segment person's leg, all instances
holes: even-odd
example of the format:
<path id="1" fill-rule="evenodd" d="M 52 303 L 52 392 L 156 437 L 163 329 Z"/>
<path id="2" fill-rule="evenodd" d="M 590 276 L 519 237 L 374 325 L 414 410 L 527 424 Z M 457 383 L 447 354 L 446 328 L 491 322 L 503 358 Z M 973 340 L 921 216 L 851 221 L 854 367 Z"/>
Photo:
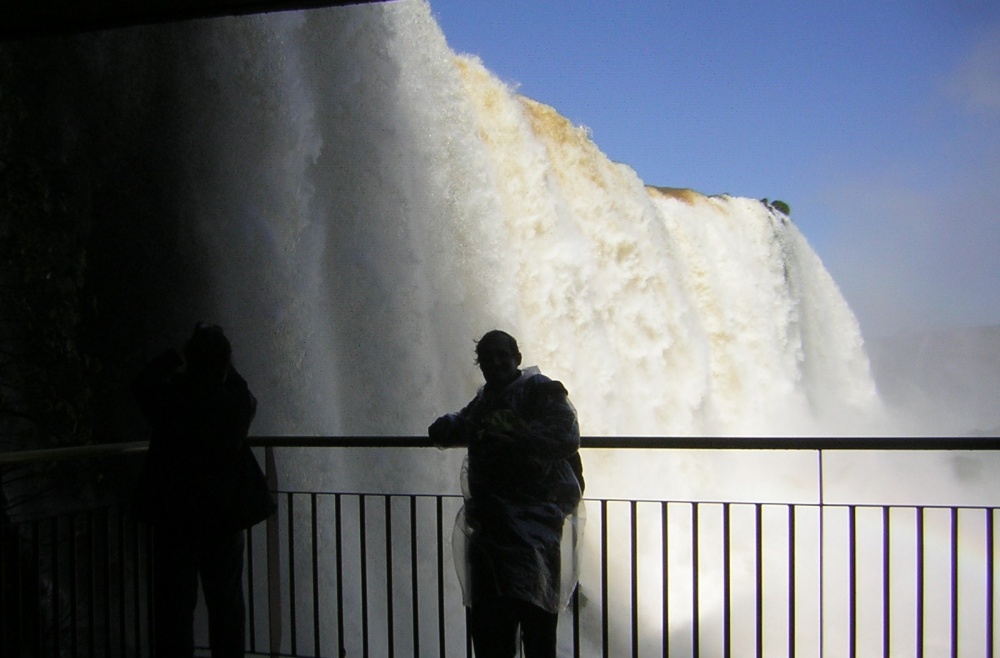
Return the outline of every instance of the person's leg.
<path id="1" fill-rule="evenodd" d="M 200 567 L 202 586 L 208 613 L 209 627 L 209 642 L 213 658 L 243 658 L 245 651 L 246 613 L 243 588 L 244 536 L 242 531 L 234 534 L 204 540 L 202 552 L 202 559 Z"/>
<path id="2" fill-rule="evenodd" d="M 475 658 L 513 658 L 517 652 L 517 615 L 511 600 L 492 598 L 487 601 L 478 601 L 471 607 L 469 615 Z"/>
<path id="3" fill-rule="evenodd" d="M 154 623 L 153 634 L 154 654 L 155 658 L 191 658 L 194 652 L 193 641 L 193 621 L 197 598 L 198 573 L 195 547 L 190 536 L 184 530 L 159 527 L 154 529 L 153 552 L 153 575 Z"/>
<path id="4" fill-rule="evenodd" d="M 519 615 L 525 658 L 556 658 L 558 614 L 550 612 L 526 602 L 519 602 Z"/>

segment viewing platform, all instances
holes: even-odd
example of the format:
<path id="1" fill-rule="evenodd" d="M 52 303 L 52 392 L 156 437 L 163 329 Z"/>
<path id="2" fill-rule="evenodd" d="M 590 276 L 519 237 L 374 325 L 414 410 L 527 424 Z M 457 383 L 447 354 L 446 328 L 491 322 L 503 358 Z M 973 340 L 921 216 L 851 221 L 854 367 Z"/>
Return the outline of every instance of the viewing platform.
<path id="1" fill-rule="evenodd" d="M 645 438 L 584 438 L 582 451 L 587 485 L 582 578 L 576 595 L 560 622 L 560 655 L 609 657 L 646 656 L 750 657 L 994 656 L 996 651 L 996 524 L 1000 487 L 995 476 L 1000 443 L 996 438 L 787 439 Z M 438 451 L 423 437 L 258 437 L 251 439 L 278 499 L 279 513 L 247 533 L 246 582 L 249 656 L 472 656 L 465 615 L 451 554 L 452 525 L 461 501 L 457 468 L 464 450 Z M 149 529 L 133 520 L 125 505 L 113 504 L 61 513 L 17 515 L 4 527 L 0 569 L 3 656 L 149 656 L 151 599 Z M 0 455 L 4 471 L 55 460 L 98 474 L 94 460 L 136 459 L 146 444 L 135 444 Z M 208 655 L 204 619 L 199 620 L 200 655 Z"/>

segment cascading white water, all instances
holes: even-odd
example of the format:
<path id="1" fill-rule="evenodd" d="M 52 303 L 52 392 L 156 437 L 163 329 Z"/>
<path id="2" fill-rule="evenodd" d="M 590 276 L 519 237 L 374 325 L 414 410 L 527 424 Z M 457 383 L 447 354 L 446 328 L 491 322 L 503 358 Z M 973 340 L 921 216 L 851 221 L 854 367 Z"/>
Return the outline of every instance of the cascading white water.
<path id="1" fill-rule="evenodd" d="M 573 126 L 553 109 L 519 96 L 485 70 L 477 59 L 451 53 L 424 0 L 406 0 L 374 6 L 216 21 L 193 26 L 184 77 L 185 119 L 194 127 L 187 146 L 188 182 L 182 195 L 201 244 L 215 261 L 215 316 L 233 332 L 237 344 L 257 351 L 243 361 L 265 400 L 255 431 L 263 433 L 421 434 L 431 418 L 466 401 L 477 384 L 471 341 L 492 327 L 505 328 L 519 338 L 526 361 L 567 382 L 587 435 L 773 435 L 848 432 L 875 412 L 878 404 L 856 321 L 814 252 L 790 220 L 760 201 L 646 187 L 629 167 L 608 161 L 582 128 Z"/>

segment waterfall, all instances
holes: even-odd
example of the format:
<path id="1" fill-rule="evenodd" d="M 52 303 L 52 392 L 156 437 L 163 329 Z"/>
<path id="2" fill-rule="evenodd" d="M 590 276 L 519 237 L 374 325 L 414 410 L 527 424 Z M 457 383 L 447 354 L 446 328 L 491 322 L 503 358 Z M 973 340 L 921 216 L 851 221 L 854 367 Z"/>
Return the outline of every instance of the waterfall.
<path id="1" fill-rule="evenodd" d="M 210 314 L 233 334 L 238 356 L 262 395 L 257 433 L 420 434 L 435 415 L 463 404 L 478 384 L 471 342 L 489 328 L 504 328 L 519 338 L 525 359 L 565 382 L 579 411 L 585 435 L 741 435 L 849 432 L 876 411 L 878 404 L 857 322 L 821 262 L 791 220 L 762 201 L 646 186 L 627 165 L 611 162 L 586 133 L 552 108 L 521 96 L 490 73 L 475 57 L 453 54 L 424 0 L 174 25 L 180 154 L 179 217 L 209 267 Z"/>
<path id="2" fill-rule="evenodd" d="M 480 383 L 472 343 L 488 329 L 501 328 L 518 337 L 525 361 L 568 386 L 584 435 L 806 435 L 869 432 L 882 415 L 857 321 L 816 254 L 790 219 L 763 201 L 646 185 L 628 165 L 609 161 L 583 128 L 501 82 L 476 58 L 451 51 L 425 0 L 402 0 L 372 5 L 199 21 L 84 35 L 59 51 L 60 66 L 78 57 L 85 85 L 61 87 L 48 104 L 64 111 L 51 132 L 67 162 L 89 147 L 90 184 L 98 249 L 92 267 L 103 270 L 111 319 L 142 329 L 151 349 L 184 337 L 198 318 L 220 323 L 233 340 L 235 360 L 261 402 L 253 433 L 299 435 L 422 435 L 431 420 L 466 403 Z M 307 489 L 323 482 L 391 478 L 400 491 L 456 489 L 460 455 L 437 456 L 429 468 L 415 468 L 410 457 L 385 455 L 377 465 L 321 451 L 297 451 L 280 464 L 283 485 Z M 717 481 L 749 472 L 745 462 L 726 461 L 695 476 Z M 589 493 L 597 493 L 615 471 L 587 455 Z M 691 477 L 682 458 L 655 477 Z"/>

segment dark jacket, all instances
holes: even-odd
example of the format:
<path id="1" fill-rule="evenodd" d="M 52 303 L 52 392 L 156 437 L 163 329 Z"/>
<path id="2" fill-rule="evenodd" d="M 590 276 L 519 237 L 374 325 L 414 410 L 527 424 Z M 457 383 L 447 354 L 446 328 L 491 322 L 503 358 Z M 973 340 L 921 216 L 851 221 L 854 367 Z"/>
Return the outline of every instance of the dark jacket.
<path id="1" fill-rule="evenodd" d="M 153 525 L 167 524 L 201 530 L 236 531 L 268 515 L 271 511 L 247 509 L 255 498 L 273 504 L 256 464 L 245 439 L 256 410 L 256 401 L 243 378 L 232 367 L 224 381 L 214 381 L 178 370 L 182 360 L 175 352 L 168 351 L 153 359 L 133 381 L 133 391 L 143 413 L 152 426 L 150 446 L 135 500 L 137 517 Z M 262 485 L 265 489 L 263 498 L 259 489 Z"/>

